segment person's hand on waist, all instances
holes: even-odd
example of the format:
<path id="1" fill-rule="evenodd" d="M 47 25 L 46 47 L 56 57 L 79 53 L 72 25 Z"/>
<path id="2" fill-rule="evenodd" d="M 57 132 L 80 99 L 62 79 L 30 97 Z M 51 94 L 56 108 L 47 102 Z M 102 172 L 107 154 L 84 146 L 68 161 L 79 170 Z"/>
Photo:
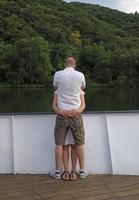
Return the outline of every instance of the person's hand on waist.
<path id="1" fill-rule="evenodd" d="M 73 117 L 75 117 L 79 115 L 80 114 L 79 109 L 76 109 L 72 110 L 64 110 L 58 113 L 59 114 L 66 118 Z"/>
<path id="2" fill-rule="evenodd" d="M 69 118 L 69 112 L 70 112 L 72 111 L 64 110 L 62 111 L 61 111 L 57 114 L 59 114 L 66 118 Z"/>
<path id="3" fill-rule="evenodd" d="M 76 109 L 74 110 L 68 111 L 67 115 L 69 116 L 67 117 L 75 117 L 79 115 L 80 113 L 78 109 Z"/>

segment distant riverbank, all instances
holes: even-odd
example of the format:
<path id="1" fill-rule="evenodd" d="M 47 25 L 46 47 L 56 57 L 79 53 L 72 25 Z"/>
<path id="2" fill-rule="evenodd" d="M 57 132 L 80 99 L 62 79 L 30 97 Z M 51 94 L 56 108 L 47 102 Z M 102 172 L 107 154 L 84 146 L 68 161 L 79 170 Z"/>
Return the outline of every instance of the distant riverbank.
<path id="1" fill-rule="evenodd" d="M 52 86 L 52 82 L 50 82 L 46 84 L 26 84 L 14 85 L 10 84 L 0 83 L 0 88 L 44 88 L 50 86 L 48 87 Z M 113 86 L 112 84 L 102 83 L 96 83 L 90 82 L 88 83 L 87 81 L 87 85 L 90 87 L 95 87 L 99 88 L 104 87 L 113 87 Z"/>
<path id="2" fill-rule="evenodd" d="M 136 84 L 136 85 L 130 82 L 131 81 L 125 82 L 127 81 L 122 82 L 118 82 L 117 84 L 117 82 L 105 83 L 98 83 L 92 80 L 88 79 L 86 79 L 87 87 L 92 88 L 139 88 L 139 84 Z M 2 83 L 0 83 L 0 88 L 44 88 L 51 87 L 53 86 L 53 82 L 52 80 L 44 84 L 15 84 L 17 85 L 5 83 L 4 82 Z"/>
<path id="3" fill-rule="evenodd" d="M 22 84 L 18 85 L 6 84 L 0 83 L 0 88 L 43 88 L 48 87 L 48 85 L 40 84 L 24 84 L 20 85 Z"/>

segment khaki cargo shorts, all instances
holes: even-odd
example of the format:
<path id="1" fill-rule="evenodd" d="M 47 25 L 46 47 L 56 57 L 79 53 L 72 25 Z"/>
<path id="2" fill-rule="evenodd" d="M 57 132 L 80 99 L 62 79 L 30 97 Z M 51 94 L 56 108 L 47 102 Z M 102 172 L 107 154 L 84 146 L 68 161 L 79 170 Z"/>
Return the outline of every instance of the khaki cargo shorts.
<path id="1" fill-rule="evenodd" d="M 57 115 L 56 119 L 55 130 L 54 128 L 55 140 L 55 144 L 60 145 L 64 145 L 65 143 L 65 141 L 67 133 L 68 128 L 70 128 L 74 139 L 75 144 L 77 145 L 81 145 L 85 143 L 85 134 L 84 129 L 83 122 L 81 114 L 77 115 L 79 116 L 74 117 L 66 118 L 60 115 Z"/>

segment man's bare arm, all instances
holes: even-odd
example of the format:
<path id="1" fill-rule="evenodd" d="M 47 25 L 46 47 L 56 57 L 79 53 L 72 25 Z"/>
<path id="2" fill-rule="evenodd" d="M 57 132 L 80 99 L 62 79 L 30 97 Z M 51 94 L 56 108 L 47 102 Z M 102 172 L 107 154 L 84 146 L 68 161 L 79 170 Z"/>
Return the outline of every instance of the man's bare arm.
<path id="1" fill-rule="evenodd" d="M 58 98 L 57 94 L 54 94 L 53 104 L 53 108 L 54 112 L 56 112 L 58 114 L 63 116 L 67 118 L 68 116 L 68 111 L 62 111 L 62 112 L 59 110 L 57 102 L 58 102 Z"/>
<path id="2" fill-rule="evenodd" d="M 58 97 L 55 93 L 53 101 L 53 109 L 55 113 L 60 114 L 59 111 L 57 103 L 58 99 Z"/>

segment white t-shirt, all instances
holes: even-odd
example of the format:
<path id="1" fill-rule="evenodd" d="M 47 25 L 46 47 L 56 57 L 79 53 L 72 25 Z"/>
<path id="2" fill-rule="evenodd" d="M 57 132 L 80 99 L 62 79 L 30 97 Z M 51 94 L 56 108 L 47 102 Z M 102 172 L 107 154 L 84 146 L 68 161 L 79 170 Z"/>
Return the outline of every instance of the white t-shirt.
<path id="1" fill-rule="evenodd" d="M 58 106 L 60 110 L 68 110 L 77 109 L 79 108 L 81 104 L 80 95 L 81 89 L 84 89 L 86 85 L 84 74 L 75 70 L 71 67 L 66 67 L 64 70 L 56 72 L 54 76 L 54 80 L 53 83 L 54 87 L 58 90 Z"/>

